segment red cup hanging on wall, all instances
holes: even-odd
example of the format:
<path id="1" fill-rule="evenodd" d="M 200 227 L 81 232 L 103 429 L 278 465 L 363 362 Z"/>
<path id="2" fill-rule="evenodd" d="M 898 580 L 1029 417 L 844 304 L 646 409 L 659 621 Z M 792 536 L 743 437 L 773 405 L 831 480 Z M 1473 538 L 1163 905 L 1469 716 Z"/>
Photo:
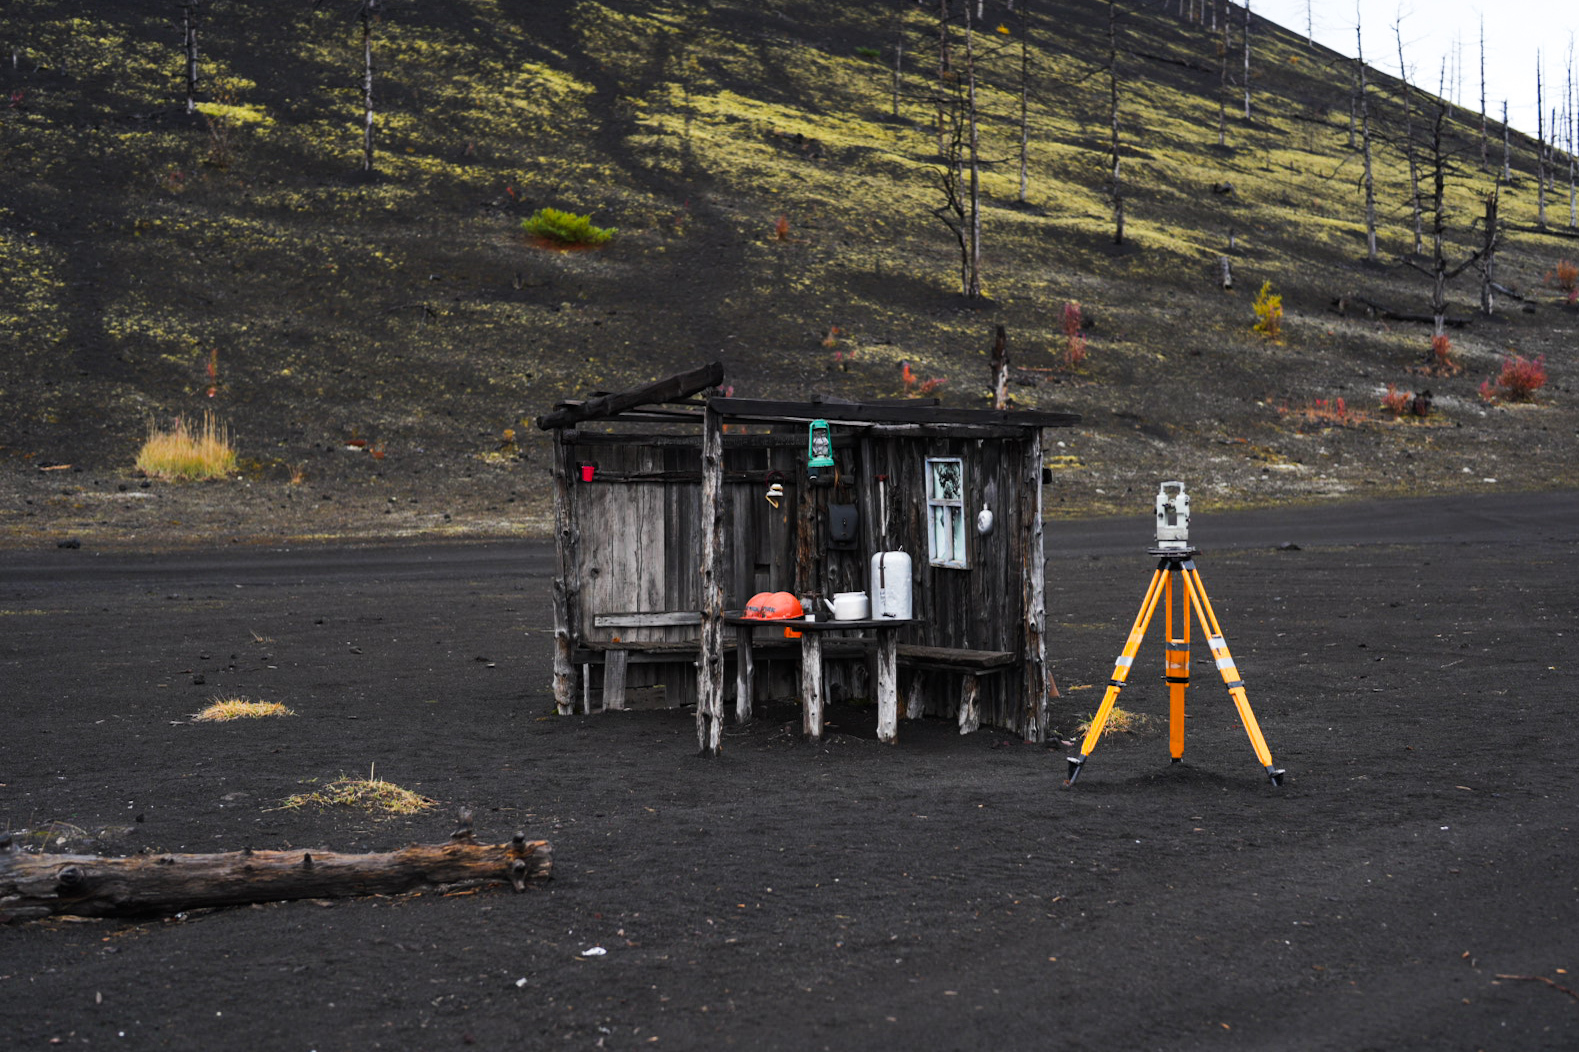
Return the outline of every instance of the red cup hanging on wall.
<path id="1" fill-rule="evenodd" d="M 596 469 L 596 465 L 592 463 L 582 463 L 579 465 L 580 473 L 580 478 L 582 482 L 589 482 L 593 481 Z"/>

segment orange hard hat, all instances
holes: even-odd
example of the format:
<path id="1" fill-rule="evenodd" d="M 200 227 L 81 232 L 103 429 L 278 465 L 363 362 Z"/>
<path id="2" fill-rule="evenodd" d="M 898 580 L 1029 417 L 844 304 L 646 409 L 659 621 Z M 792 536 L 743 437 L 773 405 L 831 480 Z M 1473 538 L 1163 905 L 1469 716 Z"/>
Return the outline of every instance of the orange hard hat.
<path id="1" fill-rule="evenodd" d="M 743 615 L 745 619 L 784 619 L 799 618 L 804 615 L 804 610 L 798 599 L 789 592 L 762 593 L 753 596 L 747 602 Z"/>
<path id="2" fill-rule="evenodd" d="M 804 610 L 799 600 L 790 592 L 776 592 L 769 597 L 768 605 L 764 607 L 764 617 L 771 619 L 784 619 L 799 618 L 804 615 Z"/>

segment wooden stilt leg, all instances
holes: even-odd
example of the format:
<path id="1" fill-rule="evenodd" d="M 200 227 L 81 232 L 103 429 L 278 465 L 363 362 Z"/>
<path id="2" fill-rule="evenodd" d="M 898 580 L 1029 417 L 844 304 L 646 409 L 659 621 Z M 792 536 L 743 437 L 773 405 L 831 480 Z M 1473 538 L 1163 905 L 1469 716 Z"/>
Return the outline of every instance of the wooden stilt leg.
<path id="1" fill-rule="evenodd" d="M 923 718 L 925 709 L 925 691 L 927 679 L 927 672 L 923 670 L 916 670 L 913 674 L 907 695 L 905 715 L 907 719 L 915 720 Z"/>
<path id="2" fill-rule="evenodd" d="M 959 708 L 959 729 L 961 734 L 973 733 L 980 728 L 980 706 L 979 702 L 980 686 L 979 677 L 972 675 L 965 675 L 963 688 Z"/>
<path id="3" fill-rule="evenodd" d="M 752 718 L 754 682 L 753 628 L 741 625 L 736 627 L 737 688 L 736 707 L 736 723 L 744 723 Z"/>
<path id="4" fill-rule="evenodd" d="M 823 682 L 820 632 L 806 630 L 802 637 L 801 687 L 803 710 L 803 731 L 808 740 L 814 743 L 821 742 L 823 727 Z"/>
<path id="5" fill-rule="evenodd" d="M 897 681 L 897 635 L 893 629 L 879 629 L 877 633 L 878 639 L 876 700 L 878 709 L 877 735 L 880 741 L 891 744 L 897 741 L 898 694 Z"/>
<path id="6" fill-rule="evenodd" d="M 606 655 L 602 700 L 603 711 L 623 711 L 626 703 L 626 688 L 629 658 L 629 652 L 622 650 L 609 650 Z"/>

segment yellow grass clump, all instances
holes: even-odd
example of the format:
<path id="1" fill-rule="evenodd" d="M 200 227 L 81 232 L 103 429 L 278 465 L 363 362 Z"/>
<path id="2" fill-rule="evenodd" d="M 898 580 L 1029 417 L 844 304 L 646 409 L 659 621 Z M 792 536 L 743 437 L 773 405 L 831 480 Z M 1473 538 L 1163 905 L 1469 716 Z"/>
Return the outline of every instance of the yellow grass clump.
<path id="1" fill-rule="evenodd" d="M 216 698 L 207 706 L 192 717 L 195 721 L 210 722 L 223 722 L 241 719 L 254 719 L 270 717 L 280 717 L 296 715 L 293 711 L 281 703 L 273 702 L 252 701 L 244 698 Z"/>
<path id="2" fill-rule="evenodd" d="M 1103 728 L 1102 739 L 1116 733 L 1132 734 L 1141 732 L 1149 728 L 1152 719 L 1149 715 L 1125 710 L 1115 704 Z M 1088 733 L 1095 714 L 1080 721 L 1077 727 L 1077 733 L 1082 736 Z"/>
<path id="3" fill-rule="evenodd" d="M 150 425 L 148 437 L 138 453 L 135 463 L 136 468 L 148 477 L 165 478 L 200 479 L 221 477 L 237 470 L 237 456 L 231 444 L 228 431 L 211 412 L 205 412 L 201 428 L 195 431 L 183 417 L 178 417 L 169 430 L 159 430 Z"/>
<path id="4" fill-rule="evenodd" d="M 375 771 L 371 768 L 367 779 L 340 778 L 313 792 L 295 794 L 283 801 L 279 809 L 296 809 L 310 805 L 322 808 L 333 807 L 352 807 L 366 811 L 405 815 L 421 813 L 437 805 L 436 801 L 373 776 Z"/>

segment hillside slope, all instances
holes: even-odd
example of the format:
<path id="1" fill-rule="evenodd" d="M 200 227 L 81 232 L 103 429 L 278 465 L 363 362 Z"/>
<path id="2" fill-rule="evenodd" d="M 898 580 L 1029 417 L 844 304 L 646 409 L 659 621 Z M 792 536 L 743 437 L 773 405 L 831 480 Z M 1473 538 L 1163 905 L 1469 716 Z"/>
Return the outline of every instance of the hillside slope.
<path id="1" fill-rule="evenodd" d="M 1008 330 L 1018 405 L 1074 409 L 1086 422 L 1059 440 L 1054 510 L 1142 510 L 1159 477 L 1186 478 L 1202 504 L 1575 482 L 1576 420 L 1568 387 L 1576 313 L 1545 279 L 1569 253 L 1567 186 L 1552 189 L 1546 233 L 1537 233 L 1533 143 L 1514 137 L 1514 180 L 1502 188 L 1501 284 L 1527 295 L 1450 332 L 1460 376 L 1412 373 L 1430 351 L 1430 326 L 1375 317 L 1362 300 L 1408 313 L 1429 310 L 1429 280 L 1398 260 L 1412 248 L 1407 167 L 1397 145 L 1376 146 L 1381 263 L 1366 264 L 1360 161 L 1348 135 L 1351 63 L 1256 19 L 1248 120 L 1240 84 L 1221 89 L 1221 33 L 1180 20 L 1169 5 L 1119 6 L 1119 129 L 1126 243 L 1113 244 L 1107 4 L 1033 2 L 1031 18 L 992 1 L 972 40 L 981 128 L 984 300 L 961 297 L 959 249 L 939 219 L 936 8 L 877 2 L 465 0 L 441 6 L 386 0 L 373 32 L 376 174 L 361 170 L 362 38 L 354 4 L 203 5 L 199 96 L 211 114 L 184 112 L 179 11 L 153 0 L 99 6 L 61 0 L 15 0 L 0 24 L 13 55 L 0 65 L 0 344 L 3 348 L 3 534 L 16 543 L 69 532 L 119 539 L 534 531 L 546 523 L 545 443 L 529 421 L 559 398 L 622 387 L 718 358 L 739 395 L 897 397 L 929 380 L 947 404 L 983 405 L 994 326 Z M 142 485 L 130 465 L 150 422 L 211 409 L 233 430 L 244 467 L 238 480 L 201 486 Z M 1459 112 L 1447 123 L 1458 158 L 1447 180 L 1450 261 L 1468 256 L 1492 175 L 1479 170 L 1479 118 Z M 528 240 L 519 221 L 545 205 L 587 214 L 619 234 L 599 250 L 560 252 Z M 1552 379 L 1532 406 L 1486 405 L 1476 392 L 1509 351 L 1545 358 Z M 1284 299 L 1281 341 L 1254 334 L 1251 299 L 1266 280 Z M 1398 83 L 1372 73 L 1378 135 L 1402 136 Z M 1430 417 L 1398 420 L 1378 408 L 1387 386 L 1433 394 Z M 1060 317 L 1067 302 L 1082 304 L 1089 358 L 1068 368 Z M 1451 283 L 1450 314 L 1475 316 L 1479 286 L 1471 269 Z M 1020 71 L 1027 79 L 1028 189 L 1019 201 Z M 963 26 L 954 26 L 945 92 L 965 85 Z M 1229 73 L 1241 62 L 1238 22 L 1229 37 Z M 896 41 L 904 44 L 897 107 L 892 73 Z M 1221 257 L 1232 260 L 1234 290 L 1219 288 Z"/>

